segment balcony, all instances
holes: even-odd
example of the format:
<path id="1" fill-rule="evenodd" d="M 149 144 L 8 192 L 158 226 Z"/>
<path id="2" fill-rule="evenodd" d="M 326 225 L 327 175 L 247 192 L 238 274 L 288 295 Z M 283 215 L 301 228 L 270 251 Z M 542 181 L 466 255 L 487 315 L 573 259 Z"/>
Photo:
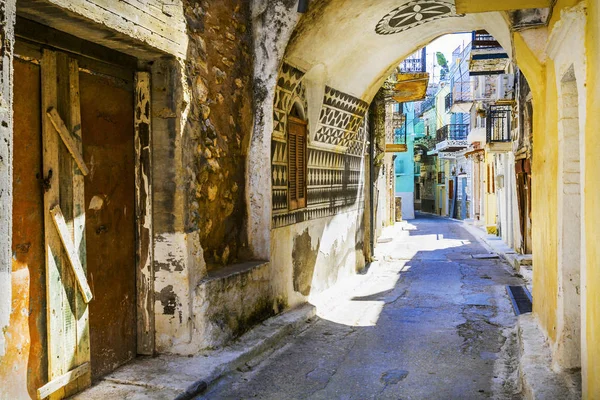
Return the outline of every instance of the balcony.
<path id="1" fill-rule="evenodd" d="M 471 80 L 467 70 L 461 75 L 452 80 L 452 101 L 450 111 L 452 113 L 469 113 L 473 104 L 475 88 L 476 82 Z"/>
<path id="2" fill-rule="evenodd" d="M 467 137 L 469 132 L 469 124 L 448 124 L 437 130 L 436 137 L 436 153 L 453 153 L 464 149 L 468 147 Z"/>
<path id="3" fill-rule="evenodd" d="M 402 61 L 397 70 L 401 73 L 411 73 L 426 72 L 426 48 L 423 48 L 408 57 Z"/>
<path id="4" fill-rule="evenodd" d="M 486 124 L 486 140 L 489 152 L 504 152 L 512 150 L 511 135 L 511 111 L 512 107 L 509 105 L 496 104 L 498 105 L 490 105 L 488 112 Z"/>
<path id="5" fill-rule="evenodd" d="M 472 33 L 472 48 L 470 57 L 469 70 L 471 76 L 482 75 L 488 75 L 501 74 L 505 73 L 510 62 L 508 55 L 497 40 L 485 30 L 479 30 Z"/>
<path id="6" fill-rule="evenodd" d="M 397 69 L 398 73 L 395 78 L 397 82 L 394 88 L 394 92 L 393 98 L 398 102 L 408 102 L 421 100 L 425 98 L 429 80 L 429 75 L 426 71 L 426 48 L 420 50 L 404 59 Z"/>

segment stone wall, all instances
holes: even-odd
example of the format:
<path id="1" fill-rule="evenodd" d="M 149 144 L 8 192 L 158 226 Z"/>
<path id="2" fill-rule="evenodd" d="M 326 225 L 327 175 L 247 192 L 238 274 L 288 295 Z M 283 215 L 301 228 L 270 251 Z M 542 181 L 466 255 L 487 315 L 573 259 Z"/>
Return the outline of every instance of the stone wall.
<path id="1" fill-rule="evenodd" d="M 185 66 L 186 78 L 191 88 L 190 106 L 183 135 L 189 140 L 186 148 L 189 153 L 184 164 L 188 168 L 189 180 L 188 196 L 189 210 L 186 223 L 186 231 L 198 230 L 206 262 L 209 270 L 248 258 L 243 220 L 246 215 L 244 190 L 245 186 L 245 160 L 253 122 L 252 91 L 252 79 L 253 51 L 250 27 L 250 7 L 248 2 L 240 0 L 214 2 L 204 1 L 186 1 L 184 7 L 189 37 L 189 44 Z"/>

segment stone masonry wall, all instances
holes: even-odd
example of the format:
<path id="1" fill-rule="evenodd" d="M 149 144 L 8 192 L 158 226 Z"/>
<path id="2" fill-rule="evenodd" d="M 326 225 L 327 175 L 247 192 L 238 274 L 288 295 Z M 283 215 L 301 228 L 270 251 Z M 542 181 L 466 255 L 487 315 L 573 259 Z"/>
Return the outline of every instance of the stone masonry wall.
<path id="1" fill-rule="evenodd" d="M 245 220 L 244 188 L 245 184 L 245 157 L 253 123 L 252 108 L 252 39 L 249 27 L 250 17 L 249 3 L 241 0 L 231 0 L 215 2 L 189 0 L 184 2 L 184 13 L 187 21 L 189 40 L 187 59 L 185 65 L 188 83 L 191 88 L 191 102 L 184 135 L 190 142 L 186 145 L 189 159 L 182 165 L 187 165 L 190 185 L 188 194 L 189 212 L 186 229 L 190 231 L 198 230 L 208 269 L 214 269 L 221 265 L 232 264 L 247 257 L 245 230 L 241 221 Z"/>

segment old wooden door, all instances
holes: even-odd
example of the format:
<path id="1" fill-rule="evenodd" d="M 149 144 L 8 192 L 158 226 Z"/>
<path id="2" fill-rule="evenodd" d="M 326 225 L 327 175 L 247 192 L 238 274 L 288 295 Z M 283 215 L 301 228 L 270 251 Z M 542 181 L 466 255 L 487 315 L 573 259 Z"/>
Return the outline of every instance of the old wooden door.
<path id="1" fill-rule="evenodd" d="M 96 297 L 90 306 L 90 319 L 92 378 L 97 379 L 136 356 L 136 277 L 135 218 L 134 103 L 131 82 L 126 85 L 120 80 L 108 76 L 81 72 L 80 77 L 81 107 L 83 138 L 83 153 L 85 161 L 90 167 L 90 172 L 85 179 L 86 228 L 88 273 Z"/>
<path id="2" fill-rule="evenodd" d="M 26 386 L 32 397 L 57 399 L 67 397 L 89 386 L 92 380 L 113 370 L 138 354 L 153 354 L 154 346 L 151 196 L 150 73 L 135 71 L 136 59 L 103 48 L 106 61 L 88 58 L 82 54 L 56 50 L 34 31 L 26 31 L 15 47 L 15 125 L 14 214 L 14 269 L 20 280 L 12 284 L 24 308 L 28 301 L 30 313 L 18 321 L 19 335 L 30 335 L 30 344 L 13 363 L 14 371 L 6 372 L 4 364 L 0 364 L 0 376 L 13 376 L 19 388 Z M 84 41 L 75 50 L 86 49 Z"/>
<path id="3" fill-rule="evenodd" d="M 89 307 L 92 295 L 86 275 L 85 208 L 84 199 L 84 175 L 89 172 L 81 157 L 82 150 L 79 96 L 79 73 L 78 62 L 65 54 L 45 49 L 43 53 L 41 63 L 41 104 L 43 149 L 42 176 L 44 191 L 44 233 L 46 264 L 46 286 L 49 383 L 38 390 L 38 397 L 62 398 L 78 391 L 90 384 Z"/>
<path id="4" fill-rule="evenodd" d="M 45 49 L 41 61 L 41 98 L 43 165 L 40 180 L 44 188 L 44 238 L 45 244 L 48 359 L 48 383 L 38 390 L 40 397 L 61 398 L 80 391 L 91 383 L 91 379 L 100 377 L 136 356 L 136 272 L 135 183 L 133 88 L 133 71 L 129 82 L 87 69 L 80 69 L 77 60 L 62 52 Z"/>

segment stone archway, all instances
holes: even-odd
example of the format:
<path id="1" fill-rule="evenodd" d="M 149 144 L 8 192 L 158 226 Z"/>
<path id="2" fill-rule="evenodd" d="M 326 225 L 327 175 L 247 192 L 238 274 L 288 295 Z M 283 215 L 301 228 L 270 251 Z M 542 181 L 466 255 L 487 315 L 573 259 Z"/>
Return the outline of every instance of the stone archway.
<path id="1" fill-rule="evenodd" d="M 486 29 L 501 43 L 508 54 L 512 57 L 512 40 L 508 22 L 501 12 L 492 12 L 473 14 L 457 14 L 452 3 L 444 0 L 434 0 L 446 10 L 441 18 L 423 18 L 403 23 L 393 18 L 393 14 L 399 12 L 404 7 L 413 7 L 419 1 L 405 1 L 403 5 L 393 0 L 377 1 L 371 0 L 364 2 L 313 2 L 307 14 L 297 14 L 294 1 L 255 2 L 253 6 L 253 26 L 255 42 L 261 44 L 256 48 L 255 73 L 255 120 L 253 133 L 248 150 L 246 178 L 247 215 L 247 231 L 250 250 L 256 259 L 270 259 L 272 219 L 272 199 L 268 195 L 271 184 L 269 174 L 264 173 L 268 168 L 271 150 L 271 136 L 273 132 L 273 106 L 279 72 L 284 62 L 309 75 L 317 66 L 322 73 L 317 81 L 323 86 L 327 86 L 358 100 L 370 103 L 386 78 L 405 57 L 442 35 L 450 33 Z M 309 95 L 308 102 L 309 116 L 315 107 Z M 324 88 L 313 88 L 311 92 L 319 92 Z"/>

